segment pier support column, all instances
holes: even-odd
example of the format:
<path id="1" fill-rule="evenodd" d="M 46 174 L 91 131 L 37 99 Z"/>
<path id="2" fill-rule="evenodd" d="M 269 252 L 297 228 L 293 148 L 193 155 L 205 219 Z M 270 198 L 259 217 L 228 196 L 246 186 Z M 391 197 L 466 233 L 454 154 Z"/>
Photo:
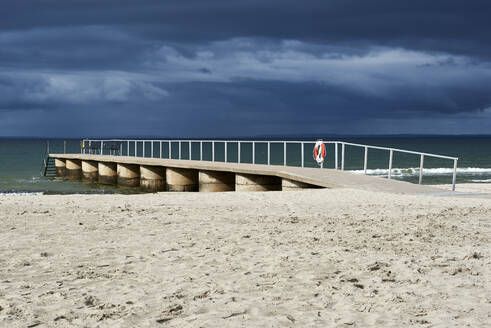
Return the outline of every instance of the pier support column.
<path id="1" fill-rule="evenodd" d="M 235 191 L 235 174 L 231 172 L 207 171 L 199 171 L 199 192 L 212 192 Z"/>
<path id="2" fill-rule="evenodd" d="M 117 165 L 116 163 L 108 162 L 99 162 L 98 165 L 98 182 L 102 184 L 115 185 L 117 182 Z"/>
<path id="3" fill-rule="evenodd" d="M 65 159 L 61 159 L 55 158 L 55 164 L 56 172 L 56 176 L 60 177 L 64 177 L 66 174 L 66 161 Z"/>
<path id="4" fill-rule="evenodd" d="M 282 190 L 285 191 L 292 191 L 296 190 L 307 189 L 320 188 L 320 187 L 306 183 L 289 179 L 283 178 L 282 181 Z"/>
<path id="5" fill-rule="evenodd" d="M 194 169 L 170 168 L 166 168 L 166 182 L 168 191 L 198 191 L 199 187 L 198 170 Z"/>
<path id="6" fill-rule="evenodd" d="M 133 164 L 129 164 L 117 163 L 117 182 L 119 186 L 135 187 L 139 186 L 140 182 L 140 178 L 139 165 Z"/>
<path id="7" fill-rule="evenodd" d="M 98 163 L 95 161 L 90 161 L 82 160 L 81 166 L 82 168 L 82 180 L 85 181 L 90 181 L 90 182 L 99 180 L 98 179 Z"/>
<path id="8" fill-rule="evenodd" d="M 77 180 L 81 179 L 82 175 L 81 160 L 77 159 L 66 159 L 66 178 L 70 180 Z"/>
<path id="9" fill-rule="evenodd" d="M 165 167 L 154 166 L 140 165 L 140 184 L 141 188 L 147 191 L 154 192 L 160 191 L 164 191 L 166 186 L 165 181 Z"/>
<path id="10" fill-rule="evenodd" d="M 281 190 L 281 178 L 275 176 L 259 175 L 246 174 L 242 174 L 236 173 L 235 184 L 236 182 L 235 189 L 237 191 L 277 191 Z"/>

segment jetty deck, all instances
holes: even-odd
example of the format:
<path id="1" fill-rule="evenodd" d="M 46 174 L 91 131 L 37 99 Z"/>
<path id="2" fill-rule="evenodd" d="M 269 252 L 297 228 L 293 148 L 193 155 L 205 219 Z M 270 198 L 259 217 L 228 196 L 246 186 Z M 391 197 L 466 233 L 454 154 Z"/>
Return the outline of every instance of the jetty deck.
<path id="1" fill-rule="evenodd" d="M 115 165 L 139 166 L 191 170 L 206 172 L 213 172 L 229 174 L 239 174 L 279 178 L 288 180 L 305 186 L 327 188 L 353 188 L 372 191 L 379 191 L 403 194 L 431 194 L 435 195 L 448 193 L 446 190 L 426 185 L 421 185 L 390 179 L 357 174 L 346 171 L 331 169 L 307 168 L 284 166 L 253 164 L 188 160 L 181 160 L 124 156 L 80 154 L 50 154 L 49 157 L 56 159 L 61 163 L 68 161 L 75 164 L 82 171 L 82 162 L 93 163 L 103 162 L 107 164 L 111 163 Z M 68 163 L 66 169 L 70 170 Z M 120 173 L 118 168 L 118 178 Z"/>

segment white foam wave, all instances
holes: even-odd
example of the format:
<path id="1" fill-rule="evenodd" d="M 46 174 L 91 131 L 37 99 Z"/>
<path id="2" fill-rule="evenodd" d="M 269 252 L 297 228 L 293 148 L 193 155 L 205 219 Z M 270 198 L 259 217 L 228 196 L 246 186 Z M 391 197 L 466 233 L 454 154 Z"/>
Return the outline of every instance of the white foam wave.
<path id="1" fill-rule="evenodd" d="M 481 183 L 491 183 L 491 179 L 475 179 L 471 180 L 472 182 Z"/>
<path id="2" fill-rule="evenodd" d="M 39 195 L 43 195 L 43 192 L 0 192 L 0 196 L 24 196 Z"/>
<path id="3" fill-rule="evenodd" d="M 491 175 L 491 168 L 480 168 L 468 167 L 466 168 L 457 168 L 457 175 Z M 414 176 L 419 175 L 420 170 L 418 166 L 418 168 L 392 168 L 392 176 L 398 176 L 402 177 L 407 176 Z M 449 175 L 453 174 L 453 168 L 424 168 L 422 173 L 426 176 L 430 176 Z M 383 176 L 387 176 L 389 171 L 386 169 L 367 169 L 367 175 Z M 365 174 L 364 170 L 354 170 L 350 172 L 358 174 Z"/>

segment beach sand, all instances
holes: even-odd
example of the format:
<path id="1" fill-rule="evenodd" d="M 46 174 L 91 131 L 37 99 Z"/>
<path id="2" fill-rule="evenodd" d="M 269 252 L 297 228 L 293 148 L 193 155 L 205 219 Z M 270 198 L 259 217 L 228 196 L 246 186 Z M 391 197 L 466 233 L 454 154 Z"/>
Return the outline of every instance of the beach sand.
<path id="1" fill-rule="evenodd" d="M 458 192 L 473 193 L 486 193 L 491 194 L 491 183 L 464 183 L 462 184 L 457 184 L 456 187 L 456 191 Z M 435 186 L 445 190 L 451 190 L 452 185 L 437 185 Z"/>
<path id="2" fill-rule="evenodd" d="M 133 195 L 44 195 L 0 196 L 0 327 L 408 327 L 489 327 L 491 304 L 490 273 L 491 199 L 485 198 L 418 196 L 399 195 L 347 189 L 323 189 L 288 192 L 226 193 L 168 193 Z"/>

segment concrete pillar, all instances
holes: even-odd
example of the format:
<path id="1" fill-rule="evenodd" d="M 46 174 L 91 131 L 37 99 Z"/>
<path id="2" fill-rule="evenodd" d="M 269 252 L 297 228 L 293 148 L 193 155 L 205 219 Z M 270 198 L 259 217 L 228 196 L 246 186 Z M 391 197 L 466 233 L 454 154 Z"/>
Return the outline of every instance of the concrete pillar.
<path id="1" fill-rule="evenodd" d="M 171 168 L 167 167 L 166 170 L 166 182 L 168 191 L 198 191 L 199 187 L 198 170 L 194 169 Z"/>
<path id="2" fill-rule="evenodd" d="M 235 191 L 235 174 L 231 172 L 207 171 L 199 171 L 199 192 L 212 192 Z"/>
<path id="3" fill-rule="evenodd" d="M 306 183 L 305 183 L 298 181 L 297 181 L 284 178 L 282 180 L 282 190 L 285 191 L 289 191 L 305 189 L 310 188 L 310 189 L 315 188 L 320 188 L 320 187 Z"/>
<path id="4" fill-rule="evenodd" d="M 140 185 L 140 178 L 139 165 L 129 164 L 117 163 L 117 181 L 118 185 L 130 187 L 136 187 Z"/>
<path id="5" fill-rule="evenodd" d="M 117 165 L 116 163 L 108 162 L 99 162 L 98 165 L 98 182 L 102 184 L 115 185 L 117 182 Z"/>
<path id="6" fill-rule="evenodd" d="M 98 179 L 98 163 L 95 161 L 90 161 L 82 160 L 81 166 L 82 168 L 82 180 L 85 181 L 97 181 Z"/>
<path id="7" fill-rule="evenodd" d="M 61 159 L 55 158 L 55 162 L 56 174 L 57 176 L 62 177 L 66 175 L 66 161 L 65 159 Z"/>
<path id="8" fill-rule="evenodd" d="M 147 191 L 154 192 L 160 191 L 164 191 L 166 186 L 165 181 L 165 167 L 154 166 L 140 165 L 140 184 L 141 188 Z"/>
<path id="9" fill-rule="evenodd" d="M 72 180 L 76 180 L 81 179 L 82 175 L 81 162 L 81 160 L 77 159 L 66 159 L 66 178 Z"/>
<path id="10" fill-rule="evenodd" d="M 275 176 L 259 175 L 245 174 L 241 174 L 237 173 L 235 180 L 236 185 L 235 188 L 236 191 L 277 191 L 281 190 L 281 178 Z"/>

